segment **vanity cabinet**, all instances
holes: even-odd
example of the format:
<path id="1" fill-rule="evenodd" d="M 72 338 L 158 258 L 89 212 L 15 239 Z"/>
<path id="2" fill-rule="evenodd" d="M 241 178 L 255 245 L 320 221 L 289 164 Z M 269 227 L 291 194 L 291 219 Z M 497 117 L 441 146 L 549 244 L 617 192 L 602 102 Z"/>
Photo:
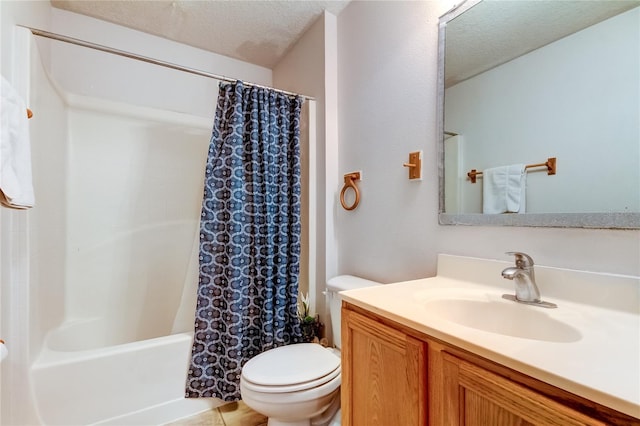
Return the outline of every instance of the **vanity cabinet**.
<path id="1" fill-rule="evenodd" d="M 442 352 L 442 373 L 443 377 L 442 398 L 435 397 L 429 400 L 442 403 L 445 425 L 496 425 L 528 425 L 532 424 L 565 426 L 572 425 L 604 425 L 605 423 L 598 421 L 501 376 L 474 364 Z"/>
<path id="2" fill-rule="evenodd" d="M 358 307 L 344 302 L 342 312 L 342 425 L 347 426 L 431 425 L 442 426 L 588 425 L 640 425 L 639 420 L 595 403 L 468 352 Z"/>
<path id="3" fill-rule="evenodd" d="M 341 388 L 342 426 L 354 425 L 381 426 L 397 425 L 408 426 L 426 425 L 426 343 L 391 327 L 348 309 L 342 309 L 342 383 Z"/>

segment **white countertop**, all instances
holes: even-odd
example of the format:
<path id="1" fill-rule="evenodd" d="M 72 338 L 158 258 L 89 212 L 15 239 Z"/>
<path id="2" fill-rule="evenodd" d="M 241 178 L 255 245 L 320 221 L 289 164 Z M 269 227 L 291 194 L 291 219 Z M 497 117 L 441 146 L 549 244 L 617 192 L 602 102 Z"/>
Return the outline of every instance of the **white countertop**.
<path id="1" fill-rule="evenodd" d="M 558 309 L 548 309 L 520 304 L 502 299 L 501 294 L 514 293 L 513 283 L 500 277 L 500 271 L 513 263 L 506 262 L 441 255 L 438 260 L 438 276 L 430 278 L 346 291 L 341 293 L 343 300 L 434 337 L 540 380 L 640 419 L 640 278 L 574 271 L 536 266 L 536 276 L 543 300 L 558 304 Z M 481 330 L 450 321 L 429 307 L 429 301 L 449 297 L 474 299 L 514 305 L 508 309 L 535 310 L 530 314 L 547 316 L 568 326 L 569 338 L 556 341 L 518 337 Z"/>

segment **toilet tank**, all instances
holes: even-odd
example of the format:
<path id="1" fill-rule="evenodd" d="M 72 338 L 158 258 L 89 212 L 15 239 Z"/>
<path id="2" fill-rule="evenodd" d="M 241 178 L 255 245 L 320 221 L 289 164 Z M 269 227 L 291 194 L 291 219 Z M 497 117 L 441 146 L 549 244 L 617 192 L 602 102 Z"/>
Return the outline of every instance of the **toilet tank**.
<path id="1" fill-rule="evenodd" d="M 341 307 L 342 299 L 338 293 L 341 291 L 373 286 L 382 285 L 381 283 L 349 275 L 341 275 L 328 280 L 326 293 L 327 297 L 327 303 L 329 306 L 334 344 L 337 348 L 341 348 Z"/>

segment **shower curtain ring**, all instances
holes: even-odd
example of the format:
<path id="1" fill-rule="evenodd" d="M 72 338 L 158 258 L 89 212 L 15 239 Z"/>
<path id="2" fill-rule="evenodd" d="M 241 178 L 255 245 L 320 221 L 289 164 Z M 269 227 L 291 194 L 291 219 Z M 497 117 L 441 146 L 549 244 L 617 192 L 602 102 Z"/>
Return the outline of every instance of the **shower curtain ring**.
<path id="1" fill-rule="evenodd" d="M 344 185 L 341 191 L 340 196 L 340 201 L 343 208 L 348 211 L 353 210 L 358 206 L 360 199 L 360 195 L 359 191 L 355 182 L 356 181 L 361 179 L 361 174 L 359 171 L 350 173 L 344 175 Z M 355 195 L 355 199 L 352 205 L 347 205 L 345 201 L 345 194 L 349 187 L 353 189 Z"/>

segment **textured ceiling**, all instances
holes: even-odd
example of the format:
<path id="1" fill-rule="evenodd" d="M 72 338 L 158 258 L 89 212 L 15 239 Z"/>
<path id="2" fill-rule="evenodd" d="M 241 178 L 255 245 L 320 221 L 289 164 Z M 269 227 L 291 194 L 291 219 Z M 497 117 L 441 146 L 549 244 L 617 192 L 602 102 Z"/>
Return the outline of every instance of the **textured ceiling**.
<path id="1" fill-rule="evenodd" d="M 185 0 L 50 0 L 54 7 L 100 19 L 244 61 L 272 69 L 284 55 L 325 10 L 337 16 L 350 0 L 315 1 L 307 0 L 267 0 L 255 1 L 233 0 Z"/>
<path id="2" fill-rule="evenodd" d="M 312 1 L 308 0 L 51 0 L 52 6 L 114 23 L 272 69 L 289 49 L 325 10 L 337 16 L 350 0 Z M 639 5 L 639 0 L 560 0 L 483 1 L 447 24 L 447 39 L 446 86 L 454 84 L 624 11 Z"/>

